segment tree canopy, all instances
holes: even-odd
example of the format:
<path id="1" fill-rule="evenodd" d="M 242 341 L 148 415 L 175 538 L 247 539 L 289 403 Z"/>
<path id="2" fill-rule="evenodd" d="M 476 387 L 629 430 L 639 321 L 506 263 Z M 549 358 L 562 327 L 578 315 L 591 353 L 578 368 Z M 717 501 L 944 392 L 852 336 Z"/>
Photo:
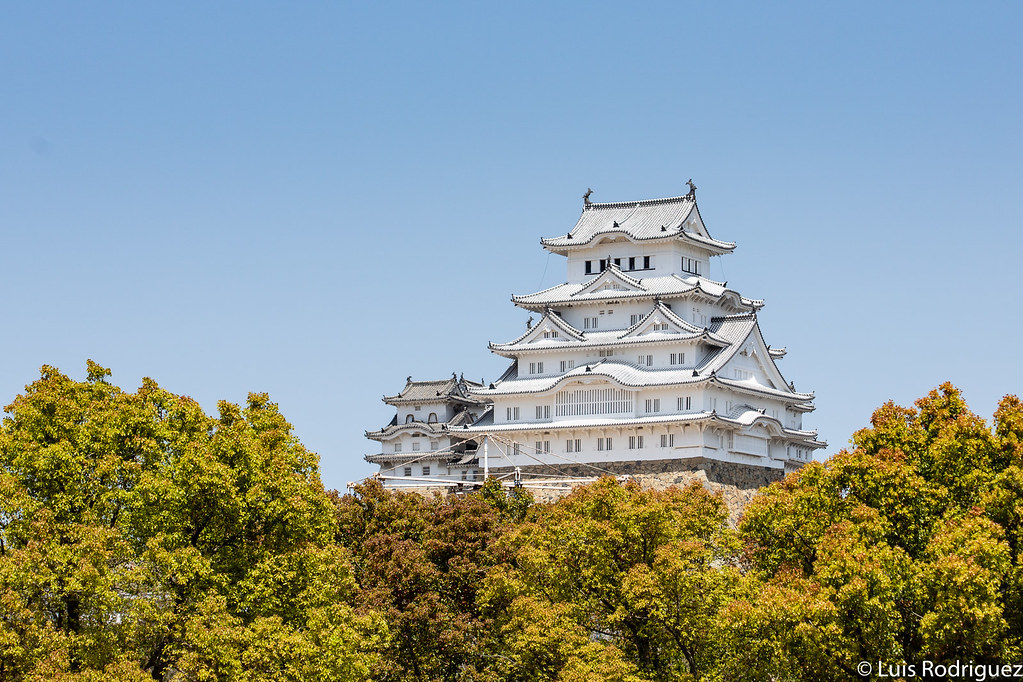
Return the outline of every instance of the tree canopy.
<path id="1" fill-rule="evenodd" d="M 8 406 L 0 430 L 0 680 L 239 680 L 550 681 L 819 680 L 862 679 L 857 663 L 1011 663 L 1023 660 L 1023 404 L 1012 395 L 1001 401 L 991 426 L 969 410 L 960 392 L 946 383 L 909 408 L 887 403 L 874 413 L 870 426 L 853 435 L 852 447 L 758 492 L 734 528 L 722 499 L 698 485 L 655 492 L 607 477 L 552 503 L 534 504 L 527 493 L 488 481 L 478 493 L 443 497 L 388 491 L 372 479 L 346 494 L 322 489 L 316 455 L 306 450 L 266 394 L 251 394 L 243 407 L 222 401 L 215 416 L 148 379 L 132 394 L 109 383 L 110 371 L 90 362 L 82 382 L 49 367 Z"/>

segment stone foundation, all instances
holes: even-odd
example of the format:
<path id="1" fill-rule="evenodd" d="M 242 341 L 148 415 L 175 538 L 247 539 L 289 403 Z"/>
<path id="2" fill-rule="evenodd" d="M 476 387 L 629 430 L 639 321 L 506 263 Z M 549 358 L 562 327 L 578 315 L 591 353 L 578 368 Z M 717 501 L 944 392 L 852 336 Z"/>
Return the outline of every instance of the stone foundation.
<path id="1" fill-rule="evenodd" d="M 733 525 L 737 524 L 746 505 L 758 490 L 782 479 L 785 475 L 783 470 L 726 462 L 699 457 L 664 460 L 640 460 L 609 463 L 600 463 L 599 470 L 582 464 L 550 466 L 546 465 L 522 466 L 520 472 L 534 476 L 523 476 L 524 481 L 539 475 L 549 475 L 553 477 L 589 477 L 605 475 L 628 475 L 635 479 L 643 489 L 664 490 L 673 486 L 685 486 L 697 481 L 712 493 L 720 493 L 729 511 L 729 519 Z M 547 490 L 534 490 L 534 499 L 539 502 L 551 502 L 563 496 L 569 491 Z M 502 475 L 510 473 L 512 469 L 505 467 L 491 469 L 491 475 Z"/>
<path id="2" fill-rule="evenodd" d="M 729 511 L 729 520 L 733 526 L 737 524 L 746 505 L 758 490 L 784 478 L 784 470 L 713 460 L 701 457 L 680 459 L 662 460 L 640 460 L 609 463 L 601 463 L 597 469 L 581 464 L 567 465 L 537 465 L 520 467 L 524 482 L 539 476 L 585 478 L 607 475 L 632 476 L 644 489 L 664 490 L 674 486 L 682 487 L 697 482 L 712 493 L 720 494 Z M 443 496 L 472 490 L 482 485 L 482 481 L 466 481 L 464 487 L 418 486 L 397 489 L 429 496 L 438 495 Z M 536 502 L 552 502 L 568 494 L 571 489 L 567 487 L 563 490 L 531 489 Z M 513 470 L 507 467 L 492 467 L 489 473 L 508 481 Z"/>

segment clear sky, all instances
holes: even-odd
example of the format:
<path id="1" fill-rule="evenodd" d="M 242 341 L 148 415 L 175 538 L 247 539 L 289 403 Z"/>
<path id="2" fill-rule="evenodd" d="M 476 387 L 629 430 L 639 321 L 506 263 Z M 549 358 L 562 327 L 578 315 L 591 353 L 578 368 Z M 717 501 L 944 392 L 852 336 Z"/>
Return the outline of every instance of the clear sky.
<path id="1" fill-rule="evenodd" d="M 587 186 L 599 202 L 681 195 L 691 176 L 711 235 L 739 245 L 709 273 L 749 297 L 766 299 L 760 318 L 767 342 L 790 350 L 778 367 L 799 389 L 816 391 L 818 411 L 804 418 L 837 452 L 888 398 L 907 404 L 947 379 L 961 386 L 973 409 L 988 419 L 1002 394 L 1023 392 L 1020 313 L 1023 192 L 1023 2 L 855 2 L 480 3 L 54 2 L 4 3 L 0 15 L 0 404 L 7 404 L 48 363 L 82 379 L 87 357 L 113 369 L 113 382 L 134 391 L 144 375 L 214 411 L 218 398 L 242 403 L 249 391 L 268 391 L 306 445 L 320 454 L 325 485 L 339 488 L 374 471 L 361 457 L 380 447 L 362 436 L 394 415 L 379 397 L 401 390 L 406 377 L 494 379 L 506 366 L 486 345 L 518 336 L 527 318 L 508 298 L 564 281 L 564 259 L 541 250 L 539 238 L 566 233 L 577 219 Z"/>

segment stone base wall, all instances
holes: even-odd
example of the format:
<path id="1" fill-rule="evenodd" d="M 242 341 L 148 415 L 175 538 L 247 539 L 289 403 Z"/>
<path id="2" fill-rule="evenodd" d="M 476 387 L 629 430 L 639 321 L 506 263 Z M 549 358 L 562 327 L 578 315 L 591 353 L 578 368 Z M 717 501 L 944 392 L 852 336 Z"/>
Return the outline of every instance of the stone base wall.
<path id="1" fill-rule="evenodd" d="M 784 478 L 784 470 L 726 462 L 699 457 L 680 459 L 626 461 L 600 464 L 598 469 L 581 464 L 552 466 L 538 465 L 520 467 L 524 482 L 541 475 L 556 478 L 571 477 L 586 478 L 606 475 L 631 476 L 645 489 L 664 490 L 674 486 L 686 486 L 696 481 L 712 493 L 720 494 L 729 511 L 729 519 L 733 526 L 737 524 L 745 507 L 759 489 Z M 470 490 L 482 485 L 482 481 L 466 481 L 464 487 L 414 486 L 396 488 L 429 496 L 438 495 L 443 496 Z M 568 494 L 571 488 L 582 484 L 575 484 L 562 490 L 542 489 L 531 491 L 536 502 L 552 502 Z M 489 473 L 508 481 L 513 469 L 506 467 L 492 467 Z"/>
<path id="2" fill-rule="evenodd" d="M 782 479 L 785 475 L 784 470 L 726 462 L 699 457 L 664 460 L 638 460 L 599 464 L 599 470 L 582 464 L 550 466 L 544 465 L 524 466 L 519 468 L 523 474 L 580 477 L 589 477 L 605 475 L 627 475 L 633 477 L 644 489 L 663 490 L 673 486 L 685 486 L 697 481 L 711 492 L 720 494 L 728 509 L 730 521 L 733 525 L 737 524 L 746 505 L 758 490 Z M 567 494 L 570 490 L 536 490 L 533 497 L 539 502 L 553 501 Z M 491 475 L 503 475 L 514 471 L 507 467 L 491 468 Z M 524 476 L 524 481 L 536 476 Z"/>

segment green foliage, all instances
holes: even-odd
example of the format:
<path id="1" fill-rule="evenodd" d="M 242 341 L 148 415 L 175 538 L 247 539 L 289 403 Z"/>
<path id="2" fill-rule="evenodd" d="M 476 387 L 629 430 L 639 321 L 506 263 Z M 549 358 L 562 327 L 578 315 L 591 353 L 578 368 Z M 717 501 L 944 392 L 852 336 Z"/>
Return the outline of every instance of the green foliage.
<path id="1" fill-rule="evenodd" d="M 478 493 L 441 497 L 386 491 L 373 480 L 344 495 L 322 490 L 315 455 L 305 450 L 268 396 L 253 393 L 243 407 L 224 402 L 208 417 L 192 399 L 168 393 L 147 378 L 134 394 L 110 384 L 110 371 L 89 361 L 86 381 L 76 382 L 50 367 L 7 407 L 0 433 L 0 679 L 88 681 L 194 680 L 534 682 L 796 680 L 860 679 L 857 662 L 1012 662 L 1023 655 L 1023 403 L 1011 396 L 1000 402 L 992 428 L 970 411 L 959 392 L 947 383 L 908 409 L 888 402 L 853 439 L 854 448 L 808 466 L 756 494 L 735 531 L 722 501 L 699 485 L 656 492 L 605 478 L 552 504 L 537 504 L 523 491 L 488 481 Z"/>
<path id="2" fill-rule="evenodd" d="M 186 679 L 244 679 L 241 672 L 271 667 L 275 676 L 252 673 L 254 679 L 309 679 L 314 669 L 318 679 L 365 679 L 386 628 L 373 613 L 357 617 L 349 606 L 356 588 L 347 552 L 334 544 L 335 521 L 330 500 L 319 483 L 316 460 L 291 434 L 291 428 L 264 394 L 253 394 L 244 408 L 221 402 L 219 419 L 207 417 L 193 400 L 168 393 L 147 378 L 137 393 L 126 393 L 108 382 L 109 370 L 89 362 L 86 382 L 76 382 L 51 367 L 6 409 L 0 439 L 0 679 L 92 679 L 99 674 L 116 679 L 162 678 L 175 669 Z"/>
<path id="3" fill-rule="evenodd" d="M 580 488 L 556 504 L 540 509 L 505 539 L 513 555 L 507 565 L 489 575 L 482 599 L 498 628 L 499 646 L 509 647 L 508 658 L 520 663 L 504 673 L 510 679 L 559 679 L 573 655 L 582 660 L 590 647 L 603 647 L 605 660 L 618 662 L 623 675 L 635 675 L 631 668 L 657 679 L 690 679 L 713 663 L 717 612 L 739 575 L 729 561 L 735 549 L 723 503 L 698 486 L 660 492 L 640 490 L 634 482 L 623 486 L 607 477 L 590 486 Z M 560 614 L 558 634 L 541 645 L 523 647 L 519 642 L 523 632 L 543 634 L 544 611 Z M 542 649 L 545 655 L 523 660 L 521 650 Z M 574 640 L 569 634 L 580 629 L 588 636 Z M 554 641 L 580 644 L 571 651 Z M 538 622 L 530 626 L 530 613 Z M 509 633 L 520 633 L 508 640 Z"/>
<path id="4" fill-rule="evenodd" d="M 722 613 L 730 639 L 729 653 L 761 673 L 753 679 L 856 679 L 856 661 L 1010 662 L 1021 654 L 1019 530 L 1021 480 L 1017 464 L 1023 411 L 1017 398 L 1005 398 L 998 410 L 994 432 L 968 409 L 959 391 L 947 383 L 908 409 L 888 403 L 874 414 L 871 427 L 854 434 L 855 449 L 808 467 L 760 493 L 747 509 L 740 529 L 747 546 L 749 595 L 732 602 Z M 738 679 L 743 668 L 726 666 L 728 673 Z"/>

